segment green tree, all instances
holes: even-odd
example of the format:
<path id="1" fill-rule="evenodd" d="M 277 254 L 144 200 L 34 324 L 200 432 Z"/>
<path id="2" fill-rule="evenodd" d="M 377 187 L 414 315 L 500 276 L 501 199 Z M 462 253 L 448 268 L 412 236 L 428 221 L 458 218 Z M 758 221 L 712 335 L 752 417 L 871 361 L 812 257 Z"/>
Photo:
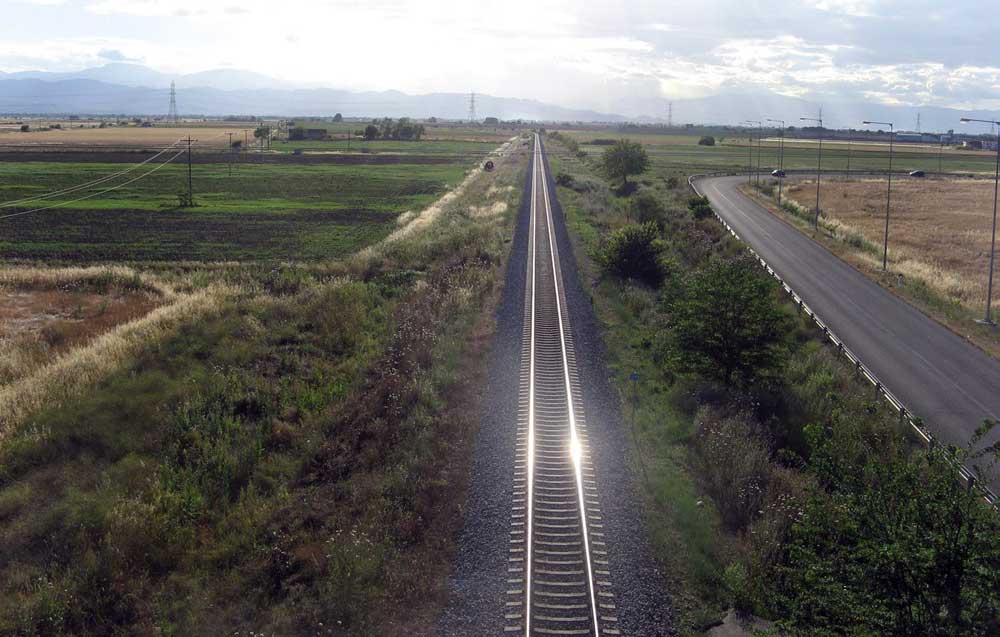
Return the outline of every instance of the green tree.
<path id="1" fill-rule="evenodd" d="M 779 605 L 791 628 L 817 637 L 850 636 L 904 636 L 969 637 L 1000 634 L 1000 518 L 992 507 L 985 506 L 980 495 L 957 480 L 955 466 L 940 448 L 907 456 L 906 445 L 899 445 L 891 455 L 871 447 L 860 462 L 855 454 L 857 445 L 847 440 L 839 429 L 852 427 L 851 423 L 835 423 L 834 428 L 812 427 L 806 429 L 813 449 L 810 468 L 828 489 L 815 491 L 806 501 L 799 521 L 793 528 L 787 547 L 787 562 L 779 568 Z M 885 439 L 868 444 L 885 445 Z"/>
<path id="2" fill-rule="evenodd" d="M 599 261 L 604 271 L 624 279 L 635 279 L 656 286 L 661 283 L 668 268 L 663 258 L 663 245 L 659 238 L 657 225 L 653 222 L 641 224 L 630 224 L 616 230 L 611 234 L 599 255 Z"/>
<path id="3" fill-rule="evenodd" d="M 364 130 L 364 139 L 369 141 L 377 139 L 379 136 L 379 129 L 374 123 L 366 126 Z"/>
<path id="4" fill-rule="evenodd" d="M 343 118 L 342 114 L 338 112 L 338 113 L 335 114 L 333 118 L 333 122 L 337 123 L 342 122 Z"/>
<path id="5" fill-rule="evenodd" d="M 715 146 L 716 142 L 715 138 L 712 136 L 703 136 L 698 140 L 698 145 L 707 146 Z"/>
<path id="6" fill-rule="evenodd" d="M 649 165 L 649 158 L 641 144 L 622 139 L 607 148 L 602 155 L 602 166 L 609 179 L 622 179 L 623 188 L 627 186 L 629 176 L 641 174 L 647 170 Z"/>
<path id="7" fill-rule="evenodd" d="M 780 368 L 787 352 L 785 341 L 791 319 L 778 305 L 773 295 L 774 283 L 762 274 L 755 260 L 748 256 L 714 260 L 684 281 L 683 290 L 670 303 L 669 316 L 672 327 L 670 335 L 670 353 L 681 369 L 696 372 L 730 386 L 735 382 L 745 387 L 761 375 Z"/>

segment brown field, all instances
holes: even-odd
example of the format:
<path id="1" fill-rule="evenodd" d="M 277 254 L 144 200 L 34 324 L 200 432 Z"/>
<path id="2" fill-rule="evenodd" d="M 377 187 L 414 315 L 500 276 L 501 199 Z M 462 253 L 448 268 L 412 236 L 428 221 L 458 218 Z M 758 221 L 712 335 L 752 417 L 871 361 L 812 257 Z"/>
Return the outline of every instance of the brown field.
<path id="1" fill-rule="evenodd" d="M 168 145 L 181 138 L 190 136 L 198 141 L 198 145 L 202 147 L 209 146 L 226 147 L 229 139 L 227 133 L 233 132 L 233 139 L 242 139 L 244 126 L 222 126 L 220 122 L 210 126 L 190 126 L 142 128 L 137 126 L 98 128 L 66 128 L 67 122 L 62 130 L 53 129 L 32 131 L 24 133 L 14 129 L 0 130 L 0 149 L 7 147 L 49 147 L 76 146 L 98 147 L 107 146 L 153 146 Z"/>
<path id="2" fill-rule="evenodd" d="M 906 276 L 922 280 L 934 290 L 969 307 L 978 308 L 985 304 L 994 190 L 993 180 L 924 180 L 905 179 L 893 182 L 889 237 L 890 270 Z M 882 179 L 825 182 L 823 186 L 821 204 L 825 215 L 842 238 L 859 235 L 878 249 L 865 251 L 864 257 L 880 265 L 885 219 L 886 180 Z M 787 189 L 788 197 L 809 208 L 809 182 L 798 182 Z"/>

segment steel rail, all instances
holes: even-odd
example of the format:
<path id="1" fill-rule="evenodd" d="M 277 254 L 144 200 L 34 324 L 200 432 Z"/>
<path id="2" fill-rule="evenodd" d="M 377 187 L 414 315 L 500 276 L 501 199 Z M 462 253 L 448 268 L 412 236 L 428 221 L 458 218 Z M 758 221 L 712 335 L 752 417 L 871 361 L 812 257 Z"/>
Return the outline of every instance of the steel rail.
<path id="1" fill-rule="evenodd" d="M 531 167 L 528 246 L 517 443 L 514 479 L 505 632 L 527 635 L 620 635 L 608 567 L 606 545 L 581 401 L 572 335 L 558 255 L 548 178 L 540 141 L 536 134 Z"/>

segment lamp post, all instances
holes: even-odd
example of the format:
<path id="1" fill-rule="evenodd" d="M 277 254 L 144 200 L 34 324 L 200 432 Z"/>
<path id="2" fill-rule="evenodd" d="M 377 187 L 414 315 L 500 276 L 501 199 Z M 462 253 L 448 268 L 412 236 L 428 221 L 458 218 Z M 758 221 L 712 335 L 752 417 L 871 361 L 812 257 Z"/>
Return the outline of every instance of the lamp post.
<path id="1" fill-rule="evenodd" d="M 814 221 L 814 228 L 818 230 L 818 220 L 820 212 L 820 188 L 821 170 L 822 148 L 822 143 L 823 139 L 822 134 L 823 121 L 821 117 L 817 118 L 800 117 L 800 121 L 810 121 L 818 124 L 819 128 L 819 136 L 818 151 L 817 168 L 816 201 Z"/>
<path id="2" fill-rule="evenodd" d="M 784 177 L 783 170 L 783 153 L 785 130 L 785 121 L 783 120 L 769 118 L 765 121 L 779 123 L 781 127 L 779 154 L 778 194 L 777 203 L 779 208 L 781 207 L 782 189 L 782 181 Z"/>
<path id="3" fill-rule="evenodd" d="M 752 156 L 753 144 L 753 136 L 752 129 L 749 130 L 750 136 L 748 142 L 748 185 L 752 184 L 751 183 L 751 174 L 753 171 L 753 160 Z M 744 121 L 743 124 L 744 126 L 752 123 L 748 121 Z"/>
<path id="4" fill-rule="evenodd" d="M 852 135 L 850 129 L 848 132 L 848 142 L 847 157 L 846 170 L 845 174 L 849 179 L 851 172 L 850 165 L 851 161 L 852 145 Z"/>
<path id="5" fill-rule="evenodd" d="M 991 316 L 992 289 L 995 253 L 996 237 L 997 213 L 997 202 L 998 186 L 1000 186 L 1000 122 L 992 120 L 987 120 L 968 118 L 963 117 L 960 121 L 964 123 L 974 122 L 987 123 L 997 126 L 997 155 L 995 177 L 995 183 L 990 256 L 989 264 L 987 296 L 985 318 L 977 322 L 988 325 L 996 325 Z"/>
<path id="6" fill-rule="evenodd" d="M 763 133 L 762 128 L 762 121 L 746 120 L 744 123 L 758 126 L 757 161 L 754 180 L 754 184 L 759 187 L 760 158 L 761 152 L 761 138 Z M 753 168 L 752 155 L 751 156 L 751 168 Z M 752 136 L 751 138 L 751 146 L 752 144 Z"/>
<path id="7" fill-rule="evenodd" d="M 864 125 L 888 125 L 890 128 L 890 147 L 888 173 L 887 199 L 885 221 L 883 260 L 883 271 L 887 271 L 887 247 L 889 224 L 890 203 L 893 153 L 894 129 L 893 123 L 889 122 L 863 121 Z"/>

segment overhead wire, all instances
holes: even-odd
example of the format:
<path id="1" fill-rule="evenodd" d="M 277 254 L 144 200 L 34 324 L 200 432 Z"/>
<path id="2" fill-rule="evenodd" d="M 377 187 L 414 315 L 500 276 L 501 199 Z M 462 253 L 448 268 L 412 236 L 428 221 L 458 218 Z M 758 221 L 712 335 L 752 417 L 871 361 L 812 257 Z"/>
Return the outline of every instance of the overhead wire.
<path id="1" fill-rule="evenodd" d="M 75 203 L 96 197 L 121 188 L 134 182 L 149 176 L 176 159 L 186 152 L 186 150 L 181 150 L 167 160 L 148 171 L 125 182 L 79 198 L 71 200 L 58 202 L 52 205 L 0 216 L 0 220 L 2 220 L 47 210 Z"/>
<path id="2" fill-rule="evenodd" d="M 132 165 L 128 168 L 92 181 L 40 195 L 0 203 L 0 209 L 7 208 L 35 201 L 43 200 L 58 196 L 72 193 L 77 191 L 86 189 L 110 181 L 135 170 L 159 157 L 177 145 L 182 140 L 178 140 L 143 161 Z"/>

